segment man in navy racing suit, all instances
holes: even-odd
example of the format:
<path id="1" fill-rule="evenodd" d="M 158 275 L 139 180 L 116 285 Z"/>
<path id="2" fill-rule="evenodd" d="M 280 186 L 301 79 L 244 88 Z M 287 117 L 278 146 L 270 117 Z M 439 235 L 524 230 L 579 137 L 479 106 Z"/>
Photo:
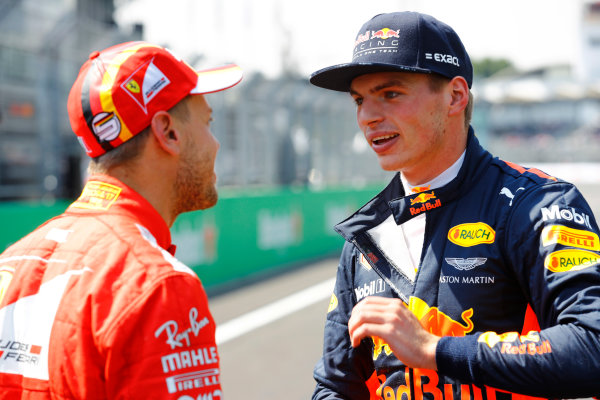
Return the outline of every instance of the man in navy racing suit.
<path id="1" fill-rule="evenodd" d="M 336 226 L 336 230 L 346 239 L 327 316 L 323 354 L 313 373 L 317 383 L 313 399 L 466 399 L 589 397 L 600 394 L 600 245 L 598 225 L 589 206 L 575 186 L 539 171 L 495 158 L 481 147 L 470 124 L 472 105 L 472 65 L 460 39 L 451 27 L 427 15 L 410 12 L 380 14 L 364 24 L 357 35 L 352 62 L 321 69 L 310 77 L 315 86 L 350 93 L 356 103 L 358 123 L 384 170 L 399 171 L 388 186 L 355 214 Z"/>

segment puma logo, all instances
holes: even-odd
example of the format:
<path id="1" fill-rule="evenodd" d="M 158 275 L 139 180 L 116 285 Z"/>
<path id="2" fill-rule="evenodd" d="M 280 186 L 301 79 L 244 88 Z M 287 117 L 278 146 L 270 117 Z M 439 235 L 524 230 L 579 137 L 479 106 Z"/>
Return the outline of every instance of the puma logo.
<path id="1" fill-rule="evenodd" d="M 519 190 L 524 190 L 524 188 L 523 187 L 519 187 L 514 194 L 507 188 L 505 187 L 503 187 L 500 192 L 499 194 L 507 196 L 510 199 L 509 206 L 512 206 L 512 203 L 514 198 L 516 194 Z"/>

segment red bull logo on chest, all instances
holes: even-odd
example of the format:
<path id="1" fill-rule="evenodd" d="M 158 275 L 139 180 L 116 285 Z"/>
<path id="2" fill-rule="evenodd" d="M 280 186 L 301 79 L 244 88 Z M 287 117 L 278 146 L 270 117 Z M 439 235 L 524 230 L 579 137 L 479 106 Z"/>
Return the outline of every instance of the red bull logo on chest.
<path id="1" fill-rule="evenodd" d="M 411 199 L 411 205 L 413 205 L 419 203 L 425 203 L 430 200 L 435 199 L 436 199 L 436 197 L 433 192 L 429 193 L 422 193 L 415 197 L 416 198 Z"/>
<path id="2" fill-rule="evenodd" d="M 431 192 L 423 192 L 419 194 L 415 197 L 410 200 L 411 206 L 417 205 L 414 207 L 410 207 L 410 211 L 411 215 L 416 215 L 421 213 L 441 206 L 442 204 L 440 199 L 437 199 L 433 191 Z"/>
<path id="3" fill-rule="evenodd" d="M 449 316 L 442 312 L 436 307 L 429 307 L 426 302 L 416 297 L 411 297 L 409 303 L 408 307 L 419 320 L 422 326 L 431 333 L 440 336 L 464 336 L 473 330 L 474 324 L 471 319 L 473 315 L 473 309 L 471 308 L 462 312 L 461 315 L 462 321 L 456 321 Z"/>

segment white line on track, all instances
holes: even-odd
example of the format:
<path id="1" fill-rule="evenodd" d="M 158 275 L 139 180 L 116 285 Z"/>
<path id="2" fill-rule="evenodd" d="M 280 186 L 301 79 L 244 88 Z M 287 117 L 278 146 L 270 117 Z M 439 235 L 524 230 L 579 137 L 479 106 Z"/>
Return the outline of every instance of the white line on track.
<path id="1" fill-rule="evenodd" d="M 220 345 L 234 339 L 247 333 L 293 313 L 331 296 L 334 287 L 335 277 L 300 291 L 231 320 L 217 326 L 216 333 L 216 344 Z"/>

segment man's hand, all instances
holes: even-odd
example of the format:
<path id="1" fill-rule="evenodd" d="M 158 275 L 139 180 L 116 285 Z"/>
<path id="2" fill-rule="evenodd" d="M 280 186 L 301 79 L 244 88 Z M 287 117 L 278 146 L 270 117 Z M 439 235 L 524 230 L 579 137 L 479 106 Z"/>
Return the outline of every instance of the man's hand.
<path id="1" fill-rule="evenodd" d="M 437 344 L 440 338 L 426 331 L 413 313 L 409 311 L 401 300 L 374 296 L 369 296 L 360 302 L 354 307 L 348 325 L 352 346 L 357 347 L 362 339 L 374 336 L 378 337 L 388 344 L 396 357 L 409 367 L 437 370 L 435 355 Z"/>

